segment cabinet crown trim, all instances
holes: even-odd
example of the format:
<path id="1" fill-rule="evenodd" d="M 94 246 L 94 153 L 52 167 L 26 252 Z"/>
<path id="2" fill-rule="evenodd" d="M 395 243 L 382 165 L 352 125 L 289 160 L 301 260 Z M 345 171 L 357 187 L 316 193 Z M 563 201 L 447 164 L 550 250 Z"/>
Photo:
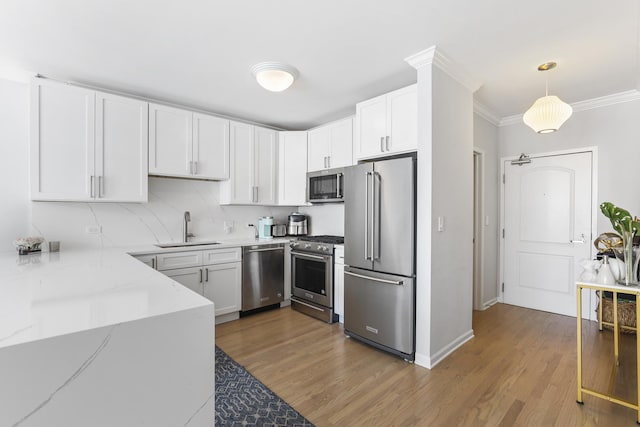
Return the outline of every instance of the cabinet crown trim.
<path id="1" fill-rule="evenodd" d="M 455 62 L 444 54 L 434 45 L 433 46 L 410 56 L 404 59 L 408 64 L 417 69 L 430 65 L 436 66 L 464 86 L 470 91 L 474 92 L 480 88 L 481 83 L 469 73 L 459 64 Z"/>

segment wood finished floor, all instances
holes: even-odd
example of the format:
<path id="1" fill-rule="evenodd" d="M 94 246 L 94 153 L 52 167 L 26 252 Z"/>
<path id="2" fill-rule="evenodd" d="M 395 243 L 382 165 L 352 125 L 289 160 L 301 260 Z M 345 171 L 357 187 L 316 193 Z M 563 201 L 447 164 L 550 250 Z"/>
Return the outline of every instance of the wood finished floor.
<path id="1" fill-rule="evenodd" d="M 576 326 L 573 318 L 502 304 L 498 304 L 483 312 L 474 312 L 473 323 L 475 337 L 430 371 L 345 337 L 341 324 L 328 325 L 292 310 L 288 307 L 247 317 L 236 321 L 216 326 L 216 343 L 235 360 L 317 426 L 510 426 L 514 425 L 541 426 L 635 426 L 636 411 L 590 396 L 584 396 L 584 405 L 576 404 Z M 583 325 L 585 385 L 606 390 L 609 381 L 612 356 L 612 332 L 598 332 L 595 322 L 584 321 Z M 617 392 L 620 396 L 635 402 L 635 336 L 623 335 L 621 339 L 622 350 Z"/>

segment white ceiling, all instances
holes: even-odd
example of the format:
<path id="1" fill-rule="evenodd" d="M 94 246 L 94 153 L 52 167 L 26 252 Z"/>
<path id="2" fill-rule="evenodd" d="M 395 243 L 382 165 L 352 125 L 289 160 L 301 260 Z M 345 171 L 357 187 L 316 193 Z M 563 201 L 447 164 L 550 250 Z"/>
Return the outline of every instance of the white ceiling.
<path id="1" fill-rule="evenodd" d="M 2 0 L 0 11 L 0 68 L 18 67 L 54 78 L 78 82 L 215 112 L 288 129 L 305 129 L 355 113 L 355 103 L 416 81 L 415 72 L 403 58 L 434 45 L 483 85 L 474 97 L 498 117 L 520 114 L 544 92 L 544 75 L 535 70 L 538 64 L 551 60 L 559 62 L 558 69 L 548 73 L 550 92 L 571 103 L 639 88 L 639 42 L 640 2 L 636 0 L 541 0 L 524 2 L 511 0 L 223 0 Z M 284 61 L 300 70 L 300 77 L 287 92 L 271 94 L 258 86 L 249 71 L 250 66 L 262 61 Z"/>

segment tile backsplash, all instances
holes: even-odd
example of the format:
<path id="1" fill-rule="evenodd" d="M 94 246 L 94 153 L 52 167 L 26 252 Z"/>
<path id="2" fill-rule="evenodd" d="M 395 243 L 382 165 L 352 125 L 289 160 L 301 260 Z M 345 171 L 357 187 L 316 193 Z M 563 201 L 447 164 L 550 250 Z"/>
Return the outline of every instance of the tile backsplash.
<path id="1" fill-rule="evenodd" d="M 67 248 L 125 247 L 134 245 L 182 241 L 182 221 L 184 211 L 191 211 L 189 231 L 195 234 L 195 240 L 228 239 L 253 237 L 255 231 L 246 224 L 257 224 L 259 216 L 273 216 L 276 222 L 286 223 L 287 216 L 296 207 L 240 206 L 219 206 L 219 182 L 149 177 L 149 203 L 109 203 L 31 202 L 31 232 L 47 239 L 60 241 L 62 249 Z M 231 232 L 226 234 L 224 223 L 234 223 Z"/>

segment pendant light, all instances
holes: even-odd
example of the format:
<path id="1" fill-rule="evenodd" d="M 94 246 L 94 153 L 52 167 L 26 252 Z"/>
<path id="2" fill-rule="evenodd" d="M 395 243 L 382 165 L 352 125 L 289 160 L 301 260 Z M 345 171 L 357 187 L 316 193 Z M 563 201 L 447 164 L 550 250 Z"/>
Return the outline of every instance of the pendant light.
<path id="1" fill-rule="evenodd" d="M 557 131 L 562 125 L 572 114 L 573 110 L 571 106 L 561 100 L 556 96 L 548 96 L 548 78 L 546 78 L 545 92 L 545 96 L 537 99 L 531 107 L 524 113 L 523 118 L 524 123 L 540 134 L 549 133 Z M 548 62 L 538 66 L 538 71 L 547 71 L 553 69 L 558 65 L 554 62 Z"/>
<path id="2" fill-rule="evenodd" d="M 251 70 L 257 81 L 264 89 L 274 92 L 280 92 L 285 90 L 290 87 L 298 75 L 298 71 L 293 67 L 283 63 L 270 61 L 271 62 L 264 62 L 254 65 Z"/>

